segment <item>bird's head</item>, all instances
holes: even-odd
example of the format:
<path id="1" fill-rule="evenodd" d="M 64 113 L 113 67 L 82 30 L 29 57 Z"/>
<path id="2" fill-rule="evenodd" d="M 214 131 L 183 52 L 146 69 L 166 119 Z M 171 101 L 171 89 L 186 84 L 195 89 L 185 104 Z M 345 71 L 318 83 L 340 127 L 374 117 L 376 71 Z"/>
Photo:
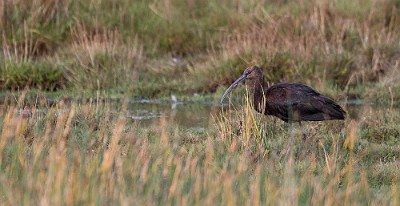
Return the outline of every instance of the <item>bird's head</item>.
<path id="1" fill-rule="evenodd" d="M 246 68 L 242 76 L 241 76 L 236 80 L 232 83 L 223 95 L 220 102 L 222 104 L 226 96 L 241 82 L 247 79 L 249 83 L 249 85 L 254 85 L 255 83 L 262 84 L 262 78 L 263 80 L 261 69 L 256 66 L 250 66 Z"/>
<path id="2" fill-rule="evenodd" d="M 261 77 L 262 77 L 262 73 L 260 68 L 256 66 L 250 66 L 246 68 L 242 76 L 246 75 L 246 78 L 244 79 L 250 80 L 257 79 Z"/>

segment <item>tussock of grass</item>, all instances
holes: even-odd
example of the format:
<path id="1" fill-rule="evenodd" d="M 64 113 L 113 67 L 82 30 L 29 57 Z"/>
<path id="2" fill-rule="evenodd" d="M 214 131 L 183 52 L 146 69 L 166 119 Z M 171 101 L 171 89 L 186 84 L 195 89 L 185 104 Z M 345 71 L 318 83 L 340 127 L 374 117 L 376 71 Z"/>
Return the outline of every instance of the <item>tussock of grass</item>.
<path id="1" fill-rule="evenodd" d="M 76 38 L 70 47 L 65 48 L 63 52 L 57 57 L 58 64 L 62 67 L 63 75 L 72 86 L 85 89 L 101 89 L 122 87 L 126 88 L 137 81 L 137 70 L 141 63 L 142 59 L 142 48 L 136 41 L 129 45 L 123 45 L 117 32 L 111 32 L 101 33 L 101 31 L 96 31 L 92 34 L 84 28 L 78 27 L 73 32 Z"/>
<path id="2" fill-rule="evenodd" d="M 63 83 L 63 78 L 60 69 L 56 67 L 45 61 L 39 62 L 29 60 L 22 62 L 17 62 L 9 61 L 2 64 L 2 68 L 0 71 L 0 88 L 5 89 L 21 89 L 28 86 L 36 87 L 40 89 L 53 91 L 54 90 L 64 86 Z"/>
<path id="3" fill-rule="evenodd" d="M 20 89 L 26 87 L 26 86 L 33 87 L 49 91 L 65 87 L 65 80 L 61 72 L 61 69 L 54 65 L 53 65 L 51 60 L 43 57 L 35 58 L 39 51 L 41 45 L 31 41 L 30 36 L 25 36 L 24 44 L 19 44 L 15 41 L 10 44 L 4 43 L 2 49 L 2 54 L 0 57 L 0 89 L 6 90 L 7 89 Z"/>

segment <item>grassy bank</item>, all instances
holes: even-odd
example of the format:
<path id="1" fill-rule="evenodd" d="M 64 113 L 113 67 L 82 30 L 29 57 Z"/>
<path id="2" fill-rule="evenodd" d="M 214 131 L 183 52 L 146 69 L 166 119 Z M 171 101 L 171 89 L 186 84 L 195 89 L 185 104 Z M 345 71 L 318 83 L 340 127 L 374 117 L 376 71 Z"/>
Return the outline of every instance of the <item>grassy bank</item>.
<path id="1" fill-rule="evenodd" d="M 81 204 L 144 204 L 148 205 L 169 204 L 200 204 L 297 205 L 332 205 L 343 204 L 396 205 L 400 199 L 399 182 L 399 113 L 388 109 L 381 111 L 373 110 L 367 106 L 363 109 L 359 120 L 336 121 L 304 124 L 309 139 L 302 144 L 300 128 L 292 129 L 279 120 L 254 113 L 252 108 L 245 105 L 238 111 L 226 111 L 223 116 L 216 114 L 210 122 L 210 127 L 203 130 L 178 127 L 169 113 L 153 125 L 142 127 L 140 123 L 118 117 L 124 113 L 124 105 L 117 114 L 106 104 L 60 104 L 49 109 L 39 101 L 30 114 L 21 112 L 17 103 L 3 106 L 0 111 L 1 134 L 0 139 L 0 196 L 4 204 L 12 205 L 31 204 L 62 204 L 72 205 Z M 295 140 L 290 154 L 286 153 L 292 135 Z"/>
<path id="2" fill-rule="evenodd" d="M 24 1 L 6 1 L 2 3 L 0 28 L 2 32 L 0 62 L 0 86 L 3 92 L 28 86 L 48 91 L 103 90 L 123 95 L 130 91 L 141 97 L 161 97 L 173 94 L 190 95 L 196 93 L 212 93 L 222 86 L 226 86 L 249 65 L 255 64 L 261 67 L 269 82 L 295 81 L 310 84 L 325 93 L 335 96 L 355 95 L 373 100 L 388 101 L 392 98 L 399 99 L 399 73 L 400 43 L 399 3 L 393 0 L 377 1 L 319 1 L 307 0 L 297 3 L 285 3 L 281 1 L 206 1 L 178 1 L 172 0 L 152 1 L 120 1 L 104 0 L 83 2 L 70 0 L 57 1 L 41 0 Z"/>

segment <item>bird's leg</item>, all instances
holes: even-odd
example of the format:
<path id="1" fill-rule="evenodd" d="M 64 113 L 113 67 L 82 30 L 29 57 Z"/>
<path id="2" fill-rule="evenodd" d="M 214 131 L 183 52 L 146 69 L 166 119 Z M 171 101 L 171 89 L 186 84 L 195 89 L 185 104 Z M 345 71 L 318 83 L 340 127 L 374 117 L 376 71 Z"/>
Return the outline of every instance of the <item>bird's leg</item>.
<path id="1" fill-rule="evenodd" d="M 305 142 L 307 138 L 306 133 L 305 135 L 304 128 L 302 126 L 301 121 L 299 121 L 299 125 L 301 129 L 302 133 L 302 138 L 303 142 Z"/>
<path id="2" fill-rule="evenodd" d="M 289 123 L 290 141 L 289 146 L 287 150 L 285 156 L 285 158 L 286 160 L 291 152 L 292 147 L 294 143 L 294 133 L 292 123 L 291 121 L 287 122 Z"/>
<path id="3" fill-rule="evenodd" d="M 299 127 L 301 128 L 302 134 L 302 142 L 300 147 L 297 153 L 297 156 L 302 158 L 304 155 L 304 149 L 305 145 L 304 145 L 306 141 L 307 136 L 306 135 L 304 131 L 304 128 L 302 126 L 301 121 L 297 122 L 299 123 Z"/>

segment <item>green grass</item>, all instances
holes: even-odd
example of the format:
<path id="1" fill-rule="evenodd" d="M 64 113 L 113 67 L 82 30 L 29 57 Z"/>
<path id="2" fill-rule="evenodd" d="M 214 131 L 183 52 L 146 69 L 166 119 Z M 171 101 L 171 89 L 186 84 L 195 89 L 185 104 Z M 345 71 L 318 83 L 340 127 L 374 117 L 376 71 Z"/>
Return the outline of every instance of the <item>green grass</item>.
<path id="1" fill-rule="evenodd" d="M 48 62 L 44 61 L 33 61 L 29 60 L 27 61 L 18 62 L 14 61 L 2 62 L 2 68 L 0 71 L 0 88 L 5 89 L 15 89 L 19 88 L 21 89 L 26 86 L 30 86 L 41 89 L 46 91 L 52 91 L 63 86 L 64 80 L 60 70 L 52 65 Z"/>

